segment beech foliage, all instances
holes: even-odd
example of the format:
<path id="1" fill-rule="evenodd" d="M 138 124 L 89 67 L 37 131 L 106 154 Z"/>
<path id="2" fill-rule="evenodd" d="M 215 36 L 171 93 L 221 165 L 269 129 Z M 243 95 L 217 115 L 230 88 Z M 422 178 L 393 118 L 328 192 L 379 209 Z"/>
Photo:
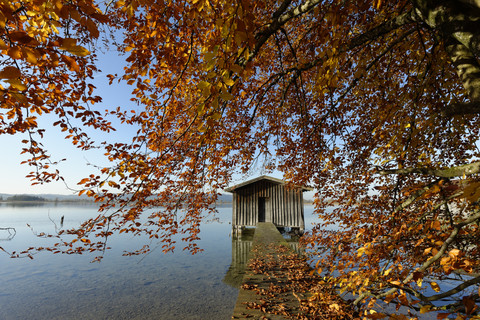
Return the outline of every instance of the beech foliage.
<path id="1" fill-rule="evenodd" d="M 51 125 L 58 127 L 81 150 L 102 146 L 111 165 L 80 181 L 81 190 L 100 203 L 100 215 L 71 230 L 61 231 L 59 244 L 46 250 L 70 253 L 105 250 L 112 233 L 145 234 L 162 242 L 164 251 L 174 250 L 176 234 L 181 234 L 185 247 L 193 253 L 199 250 L 197 244 L 200 222 L 215 210 L 211 208 L 220 190 L 231 183 L 233 174 L 246 173 L 257 164 L 282 172 L 289 183 L 316 187 L 315 212 L 322 220 L 304 241 L 320 253 L 317 269 L 333 277 L 340 290 L 355 293 L 356 302 L 369 309 L 379 299 L 416 309 L 422 313 L 438 310 L 441 299 L 445 318 L 449 311 L 469 317 L 478 311 L 480 190 L 478 141 L 480 125 L 480 3 L 475 0 L 325 1 L 178 0 L 69 0 L 0 0 L 0 134 L 22 134 L 25 138 L 22 152 L 28 154 L 34 184 L 62 179 L 41 140 L 45 128 L 38 127 L 37 120 L 46 113 L 57 118 Z M 99 67 L 96 54 L 106 46 L 123 55 L 127 66 L 116 75 L 109 75 L 110 82 L 122 81 L 131 87 L 132 100 L 139 106 L 133 110 L 120 108 L 103 111 L 97 107 L 101 99 L 92 82 Z M 92 140 L 84 130 L 89 127 L 107 132 L 113 130 L 112 118 L 139 129 L 131 142 L 104 143 Z M 382 318 L 382 313 L 368 313 L 369 318 Z M 134 253 L 148 252 L 148 245 Z M 339 231 L 325 232 L 334 225 Z M 455 285 L 443 286 L 447 279 Z"/>

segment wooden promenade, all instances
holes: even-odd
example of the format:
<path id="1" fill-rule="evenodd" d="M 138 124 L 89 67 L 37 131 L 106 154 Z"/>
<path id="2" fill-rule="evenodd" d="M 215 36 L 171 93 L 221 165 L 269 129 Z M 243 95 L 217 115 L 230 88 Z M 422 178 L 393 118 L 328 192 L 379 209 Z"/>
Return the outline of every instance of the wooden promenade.
<path id="1" fill-rule="evenodd" d="M 243 284 L 240 289 L 232 319 L 287 319 L 279 315 L 265 314 L 259 309 L 248 308 L 256 304 L 261 304 L 262 296 L 257 294 L 256 292 L 263 289 L 267 290 L 272 285 L 281 285 L 285 281 L 279 276 L 276 277 L 271 275 L 267 276 L 262 274 L 254 274 L 247 266 L 247 270 L 243 278 Z M 269 257 L 269 259 L 280 259 L 282 254 L 274 250 L 274 246 L 283 245 L 288 246 L 287 242 L 280 233 L 273 223 L 269 222 L 261 222 L 257 224 L 254 235 L 252 249 L 249 254 L 248 259 L 250 261 L 257 258 Z M 282 303 L 286 305 L 290 310 L 297 308 L 299 304 L 298 300 L 290 291 L 281 295 Z M 245 289 L 246 286 L 254 287 L 257 289 L 251 290 Z M 283 253 L 284 254 L 292 253 L 291 251 Z"/>

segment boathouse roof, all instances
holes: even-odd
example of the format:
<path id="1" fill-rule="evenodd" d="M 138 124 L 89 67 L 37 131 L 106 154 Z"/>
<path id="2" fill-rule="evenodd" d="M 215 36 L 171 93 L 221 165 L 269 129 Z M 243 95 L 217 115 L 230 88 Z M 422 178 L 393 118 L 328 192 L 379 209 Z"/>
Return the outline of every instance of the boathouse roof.
<path id="1" fill-rule="evenodd" d="M 272 182 L 278 184 L 284 185 L 285 181 L 281 179 L 276 178 L 264 175 L 258 177 L 241 183 L 225 189 L 225 191 L 232 193 L 234 193 L 236 189 L 238 189 L 246 186 L 252 184 L 256 183 L 263 180 Z M 301 188 L 303 192 L 304 191 L 311 191 L 314 189 L 313 188 L 305 186 L 293 186 L 296 188 Z"/>

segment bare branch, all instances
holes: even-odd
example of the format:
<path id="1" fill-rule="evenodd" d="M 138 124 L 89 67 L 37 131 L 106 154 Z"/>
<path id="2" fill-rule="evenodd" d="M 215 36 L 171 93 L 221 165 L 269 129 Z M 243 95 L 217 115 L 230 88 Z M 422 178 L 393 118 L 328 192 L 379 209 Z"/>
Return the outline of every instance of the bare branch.
<path id="1" fill-rule="evenodd" d="M 427 192 L 431 187 L 435 185 L 439 181 L 436 181 L 432 183 L 428 185 L 427 185 L 413 193 L 410 197 L 395 208 L 394 213 L 398 212 L 404 209 L 410 205 L 417 199 Z"/>
<path id="2" fill-rule="evenodd" d="M 463 282 L 456 287 L 449 290 L 445 292 L 435 295 L 427 297 L 424 298 L 424 301 L 429 301 L 427 302 L 435 301 L 451 296 L 475 284 L 480 283 L 480 276 L 478 276 L 467 281 Z"/>

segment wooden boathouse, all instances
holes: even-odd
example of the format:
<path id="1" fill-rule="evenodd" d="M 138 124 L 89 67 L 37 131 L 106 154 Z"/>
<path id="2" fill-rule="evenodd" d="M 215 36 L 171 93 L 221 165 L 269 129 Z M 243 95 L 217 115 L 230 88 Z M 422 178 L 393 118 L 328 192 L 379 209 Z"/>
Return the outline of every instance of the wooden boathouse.
<path id="1" fill-rule="evenodd" d="M 225 189 L 225 191 L 233 193 L 232 226 L 235 234 L 245 227 L 252 226 L 256 226 L 258 222 L 271 222 L 278 227 L 286 227 L 303 232 L 305 227 L 303 196 L 303 192 L 314 190 L 309 187 L 291 187 L 287 188 L 283 180 L 267 176 L 261 176 L 256 178 Z"/>

